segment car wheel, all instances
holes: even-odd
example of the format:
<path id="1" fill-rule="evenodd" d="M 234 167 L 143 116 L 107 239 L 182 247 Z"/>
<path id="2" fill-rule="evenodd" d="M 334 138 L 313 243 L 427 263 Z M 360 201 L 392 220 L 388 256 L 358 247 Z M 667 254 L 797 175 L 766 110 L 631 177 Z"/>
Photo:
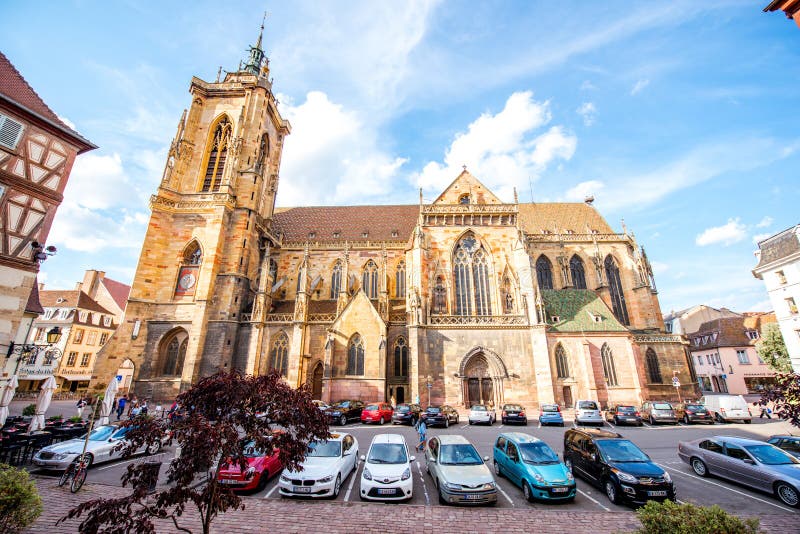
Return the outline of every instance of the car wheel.
<path id="1" fill-rule="evenodd" d="M 533 502 L 534 500 L 531 488 L 527 481 L 523 481 L 523 492 L 525 499 L 529 502 Z"/>
<path id="2" fill-rule="evenodd" d="M 571 459 L 567 458 L 565 458 L 564 461 L 564 463 L 568 471 L 574 475 L 573 469 L 573 465 Z"/>
<path id="3" fill-rule="evenodd" d="M 469 425 L 473 425 L 474 424 L 472 420 L 469 420 Z"/>
<path id="4" fill-rule="evenodd" d="M 750 420 L 744 420 L 744 423 L 747 424 L 751 424 L 752 421 Z"/>
<path id="5" fill-rule="evenodd" d="M 789 484 L 784 482 L 780 482 L 776 484 L 775 491 L 778 498 L 785 504 L 792 507 L 797 507 L 800 503 L 800 495 L 798 494 L 798 490 Z"/>
<path id="6" fill-rule="evenodd" d="M 458 424 L 459 422 L 459 417 L 460 416 L 456 415 L 455 423 Z"/>
<path id="7" fill-rule="evenodd" d="M 705 477 L 709 475 L 707 467 L 705 463 L 701 459 L 697 458 L 692 458 L 691 462 L 691 466 L 693 470 L 698 476 Z"/>
<path id="8" fill-rule="evenodd" d="M 725 422 L 725 420 L 718 414 L 720 413 L 715 413 L 715 420 L 717 423 L 724 424 Z"/>
<path id="9" fill-rule="evenodd" d="M 341 415 L 339 421 L 339 422 L 341 426 L 345 426 L 347 423 L 347 419 L 345 415 Z"/>
<path id="10" fill-rule="evenodd" d="M 688 416 L 689 415 L 684 415 L 683 420 L 683 422 L 687 425 L 691 424 L 690 423 Z"/>
<path id="11" fill-rule="evenodd" d="M 379 425 L 384 425 L 385 421 L 383 417 L 381 417 L 379 421 Z"/>
<path id="12" fill-rule="evenodd" d="M 443 496 L 440 485 L 438 480 L 437 479 L 436 484 L 439 501 L 439 503 L 443 505 L 447 505 L 449 503 L 448 502 L 444 496 Z"/>
<path id="13" fill-rule="evenodd" d="M 561 427 L 563 428 L 565 425 L 564 421 L 563 423 L 562 421 L 560 424 L 560 428 Z"/>
<path id="14" fill-rule="evenodd" d="M 341 486 L 341 474 L 338 474 L 335 483 L 333 491 L 333 499 L 337 498 L 340 492 Z"/>
<path id="15" fill-rule="evenodd" d="M 656 424 L 654 419 L 651 414 L 649 417 L 649 424 L 653 426 Z"/>
<path id="16" fill-rule="evenodd" d="M 445 425 L 444 423 L 445 428 L 449 428 L 450 424 L 450 421 L 448 416 L 445 420 Z"/>
<path id="17" fill-rule="evenodd" d="M 260 475 L 259 481 L 257 485 L 256 492 L 260 492 L 264 490 L 267 484 L 270 477 L 269 476 L 269 472 L 267 471 L 263 471 Z"/>
<path id="18" fill-rule="evenodd" d="M 160 451 L 162 446 L 160 442 L 156 441 L 147 446 L 146 451 L 145 451 L 147 455 L 152 455 L 156 454 Z"/>
<path id="19" fill-rule="evenodd" d="M 613 419 L 614 424 L 618 426 L 619 425 L 619 421 L 617 417 L 615 415 Z"/>
<path id="20" fill-rule="evenodd" d="M 498 477 L 502 477 L 503 475 L 500 466 L 497 461 L 494 461 L 493 464 L 495 475 Z"/>
<path id="21" fill-rule="evenodd" d="M 605 490 L 606 494 L 610 501 L 614 504 L 618 504 L 620 500 L 619 494 L 616 486 L 614 482 L 610 479 L 605 481 Z"/>

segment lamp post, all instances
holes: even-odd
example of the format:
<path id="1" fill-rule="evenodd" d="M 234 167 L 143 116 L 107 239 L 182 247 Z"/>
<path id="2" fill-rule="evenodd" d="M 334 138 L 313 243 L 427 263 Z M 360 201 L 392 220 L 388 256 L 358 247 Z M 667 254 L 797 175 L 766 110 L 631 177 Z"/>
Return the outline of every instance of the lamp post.
<path id="1" fill-rule="evenodd" d="M 13 355 L 17 355 L 17 359 L 14 371 L 12 375 L 16 375 L 22 358 L 29 359 L 33 356 L 34 362 L 40 353 L 44 353 L 53 360 L 58 360 L 62 355 L 62 350 L 54 346 L 59 342 L 62 336 L 61 330 L 59 326 L 53 326 L 46 334 L 46 343 L 42 344 L 32 343 L 17 344 L 12 341 L 9 346 L 6 357 L 9 358 Z"/>
<path id="2" fill-rule="evenodd" d="M 428 393 L 428 406 L 431 406 L 431 393 L 433 385 L 433 379 L 431 375 L 427 375 L 426 378 L 426 385 Z"/>

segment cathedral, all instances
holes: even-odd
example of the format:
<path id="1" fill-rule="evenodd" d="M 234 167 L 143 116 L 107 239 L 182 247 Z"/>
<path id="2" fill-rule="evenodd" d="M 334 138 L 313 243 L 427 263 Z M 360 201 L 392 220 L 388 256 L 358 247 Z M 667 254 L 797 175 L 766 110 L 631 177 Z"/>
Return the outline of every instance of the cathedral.
<path id="1" fill-rule="evenodd" d="M 504 203 L 465 168 L 433 202 L 373 206 L 275 207 L 283 142 L 292 127 L 279 112 L 260 35 L 245 64 L 214 82 L 191 79 L 191 104 L 179 121 L 158 189 L 150 200 L 151 215 L 122 324 L 99 354 L 92 387 L 102 388 L 122 369 L 135 369 L 131 393 L 152 399 L 169 400 L 198 380 L 219 370 L 237 369 L 253 375 L 278 370 L 293 387 L 308 384 L 315 397 L 329 402 L 343 399 L 388 400 L 467 407 L 475 403 L 519 403 L 531 409 L 553 401 L 567 407 L 580 399 L 639 404 L 643 399 L 676 399 L 697 394 L 682 336 L 666 334 L 649 260 L 632 233 L 614 231 L 588 200 L 580 203 Z"/>

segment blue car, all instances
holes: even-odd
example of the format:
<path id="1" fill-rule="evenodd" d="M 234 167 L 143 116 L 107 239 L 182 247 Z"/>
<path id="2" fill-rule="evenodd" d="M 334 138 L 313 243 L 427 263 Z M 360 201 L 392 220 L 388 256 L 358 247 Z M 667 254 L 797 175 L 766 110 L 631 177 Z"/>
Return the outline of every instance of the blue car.
<path id="1" fill-rule="evenodd" d="M 572 501 L 576 495 L 576 484 L 573 475 L 550 447 L 540 439 L 525 433 L 513 432 L 500 434 L 495 443 L 493 452 L 495 473 L 498 477 L 505 476 L 513 483 L 522 488 L 525 498 L 530 502 L 538 500 L 547 501 Z"/>
<path id="2" fill-rule="evenodd" d="M 549 425 L 556 425 L 564 427 L 564 420 L 560 408 L 557 404 L 543 404 L 540 409 L 539 422 L 542 426 Z"/>

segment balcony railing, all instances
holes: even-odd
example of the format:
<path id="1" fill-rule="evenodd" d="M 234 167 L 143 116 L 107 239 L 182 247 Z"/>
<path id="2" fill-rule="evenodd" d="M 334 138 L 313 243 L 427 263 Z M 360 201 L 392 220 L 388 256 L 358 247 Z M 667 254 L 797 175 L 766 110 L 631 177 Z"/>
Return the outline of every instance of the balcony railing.
<path id="1" fill-rule="evenodd" d="M 265 322 L 272 323 L 290 323 L 294 321 L 294 313 L 274 313 L 272 314 L 268 314 L 265 319 Z"/>
<path id="2" fill-rule="evenodd" d="M 527 317 L 523 315 L 479 315 L 473 316 L 451 315 L 430 315 L 429 325 L 488 325 L 497 326 L 520 325 L 528 325 Z"/>

